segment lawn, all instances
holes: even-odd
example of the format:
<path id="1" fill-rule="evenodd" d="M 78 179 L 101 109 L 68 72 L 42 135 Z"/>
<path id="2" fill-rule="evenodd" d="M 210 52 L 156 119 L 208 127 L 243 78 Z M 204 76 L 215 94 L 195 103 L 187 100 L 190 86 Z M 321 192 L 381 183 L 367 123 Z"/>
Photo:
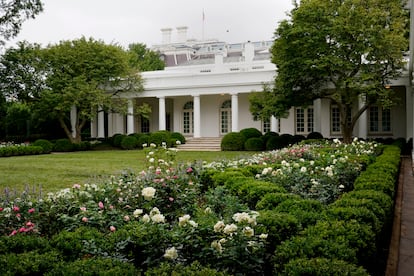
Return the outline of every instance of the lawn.
<path id="1" fill-rule="evenodd" d="M 61 189 L 70 187 L 76 183 L 82 184 L 87 183 L 96 182 L 98 178 L 118 174 L 126 170 L 131 170 L 138 172 L 146 168 L 144 151 L 140 150 L 127 151 L 121 150 L 109 150 L 107 151 L 93 151 L 66 153 L 57 153 L 44 155 L 24 156 L 0 158 L 0 189 L 1 193 L 6 187 L 12 190 L 23 191 L 27 186 L 31 189 L 41 187 L 44 192 L 53 192 Z M 177 162 L 208 161 L 206 162 L 225 159 L 231 159 L 248 154 L 244 152 L 191 152 L 185 151 L 177 153 Z"/>

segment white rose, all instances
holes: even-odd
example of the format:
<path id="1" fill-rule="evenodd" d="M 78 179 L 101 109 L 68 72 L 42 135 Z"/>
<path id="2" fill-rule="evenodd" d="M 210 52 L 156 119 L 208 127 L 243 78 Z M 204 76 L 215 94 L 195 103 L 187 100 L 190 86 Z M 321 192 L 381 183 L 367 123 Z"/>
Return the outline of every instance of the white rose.
<path id="1" fill-rule="evenodd" d="M 165 258 L 173 260 L 177 258 L 178 258 L 178 254 L 176 249 L 175 247 L 171 247 L 171 248 L 166 249 L 164 256 Z"/>
<path id="2" fill-rule="evenodd" d="M 141 195 L 142 194 L 146 200 L 150 200 L 154 197 L 156 190 L 155 188 L 151 187 L 145 187 L 142 191 Z"/>

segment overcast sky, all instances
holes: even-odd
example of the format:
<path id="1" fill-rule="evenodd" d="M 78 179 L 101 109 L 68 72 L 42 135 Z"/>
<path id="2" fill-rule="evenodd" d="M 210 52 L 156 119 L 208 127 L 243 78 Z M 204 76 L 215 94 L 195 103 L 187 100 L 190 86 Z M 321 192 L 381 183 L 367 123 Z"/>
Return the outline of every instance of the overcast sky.
<path id="1" fill-rule="evenodd" d="M 34 19 L 25 22 L 19 35 L 8 46 L 12 45 L 17 41 L 24 40 L 39 43 L 45 46 L 50 43 L 55 44 L 62 40 L 75 39 L 84 36 L 102 40 L 108 43 L 115 43 L 125 46 L 131 43 L 144 43 L 149 47 L 162 42 L 161 28 L 173 28 L 172 43 L 176 38 L 175 28 L 181 26 L 188 26 L 188 38 L 202 39 L 204 32 L 204 38 L 214 38 L 233 43 L 238 42 L 268 40 L 273 39 L 273 33 L 280 20 L 287 18 L 287 14 L 293 7 L 291 0 L 154 0 L 43 0 L 44 6 L 44 11 Z M 203 22 L 203 10 L 204 12 L 204 25 Z"/>

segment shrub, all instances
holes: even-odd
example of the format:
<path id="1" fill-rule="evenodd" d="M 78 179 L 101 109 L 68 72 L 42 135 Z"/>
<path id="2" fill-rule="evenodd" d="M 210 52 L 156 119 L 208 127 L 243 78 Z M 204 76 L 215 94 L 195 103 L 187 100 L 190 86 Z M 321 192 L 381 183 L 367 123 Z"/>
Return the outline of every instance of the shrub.
<path id="1" fill-rule="evenodd" d="M 162 131 L 157 131 L 153 133 L 151 133 L 149 139 L 149 143 L 153 143 L 158 146 L 161 146 L 163 142 L 164 143 L 168 144 L 167 143 L 170 141 L 171 135 L 169 131 L 161 130 Z"/>
<path id="2" fill-rule="evenodd" d="M 124 136 L 122 140 L 120 145 L 122 149 L 129 150 L 136 148 L 138 142 L 136 138 L 133 136 Z"/>
<path id="3" fill-rule="evenodd" d="M 296 135 L 292 136 L 289 143 L 291 144 L 295 144 L 299 143 L 307 138 L 304 137 L 306 136 L 300 135 Z"/>
<path id="4" fill-rule="evenodd" d="M 201 276 L 223 276 L 230 275 L 223 272 L 220 272 L 214 269 L 208 267 L 202 266 L 199 262 L 195 262 L 188 266 L 185 266 L 181 264 L 177 264 L 163 263 L 158 267 L 150 269 L 144 274 L 147 276 L 168 276 L 172 275 Z"/>
<path id="5" fill-rule="evenodd" d="M 79 151 L 86 151 L 91 149 L 91 147 L 92 147 L 90 142 L 86 141 L 83 141 L 79 143 L 74 143 L 73 146 L 74 150 Z"/>
<path id="6" fill-rule="evenodd" d="M 322 139 L 324 138 L 322 134 L 318 132 L 312 132 L 308 134 L 306 138 L 309 139 Z"/>
<path id="7" fill-rule="evenodd" d="M 19 254 L 12 253 L 6 254 L 1 256 L 0 261 L 0 275 L 45 275 L 46 272 L 50 271 L 57 265 L 61 263 L 61 259 L 57 251 L 51 251 L 43 253 L 40 253 L 36 251 L 32 251 Z"/>
<path id="8" fill-rule="evenodd" d="M 269 139 L 269 138 L 274 137 L 280 136 L 279 135 L 279 134 L 275 132 L 269 131 L 271 132 L 266 132 L 265 134 L 260 137 L 263 141 L 265 145 L 266 145 L 266 144 Z"/>
<path id="9" fill-rule="evenodd" d="M 0 236 L 0 254 L 6 254 L 12 252 L 17 254 L 31 251 L 35 250 L 42 253 L 50 250 L 51 248 L 49 244 L 49 240 L 45 238 L 32 235 L 16 235 L 12 236 Z"/>
<path id="10" fill-rule="evenodd" d="M 150 139 L 149 140 L 150 136 L 147 134 L 143 134 L 143 136 L 142 134 L 138 140 L 138 147 L 141 148 L 146 144 L 148 147 L 149 143 Z"/>
<path id="11" fill-rule="evenodd" d="M 121 275 L 128 276 L 141 275 L 140 271 L 135 268 L 133 264 L 110 258 L 98 257 L 94 257 L 75 261 L 71 263 L 63 263 L 57 266 L 51 271 L 44 275 L 71 275 L 75 276 L 80 275 Z"/>
<path id="12" fill-rule="evenodd" d="M 247 140 L 250 138 L 259 138 L 263 135 L 262 134 L 258 129 L 254 128 L 246 128 L 241 130 L 240 131 L 240 132 L 245 138 Z"/>
<path id="13" fill-rule="evenodd" d="M 121 134 L 116 134 L 113 139 L 113 146 L 117 147 L 121 147 L 121 143 L 124 138 L 128 136 L 127 135 Z"/>
<path id="14" fill-rule="evenodd" d="M 301 258 L 297 259 L 293 259 L 286 264 L 284 268 L 283 275 L 337 275 L 368 276 L 369 274 L 363 268 L 356 265 L 340 260 L 331 259 L 325 258 L 316 258 L 308 259 Z"/>
<path id="15" fill-rule="evenodd" d="M 69 152 L 74 150 L 74 145 L 69 141 L 71 140 L 64 138 L 66 139 L 58 139 L 55 143 L 54 147 L 54 151 L 59 152 Z"/>
<path id="16" fill-rule="evenodd" d="M 281 136 L 272 136 L 267 140 L 266 145 L 266 150 L 275 150 L 280 149 L 284 147 Z"/>
<path id="17" fill-rule="evenodd" d="M 226 151 L 240 151 L 244 149 L 245 138 L 241 133 L 237 132 L 232 132 L 227 134 L 222 138 L 221 143 L 221 150 Z"/>
<path id="18" fill-rule="evenodd" d="M 245 143 L 244 146 L 245 150 L 250 151 L 261 151 L 265 149 L 265 147 L 262 139 L 255 137 L 251 138 L 248 138 Z"/>
<path id="19" fill-rule="evenodd" d="M 177 132 L 172 132 L 171 135 L 171 139 L 174 139 L 175 140 L 174 144 L 177 142 L 175 141 L 180 141 L 181 144 L 185 144 L 186 143 L 186 139 L 181 133 Z"/>
<path id="20" fill-rule="evenodd" d="M 39 139 L 32 143 L 33 146 L 38 146 L 42 147 L 43 151 L 43 153 L 50 153 L 53 149 L 53 143 L 45 139 Z"/>
<path id="21" fill-rule="evenodd" d="M 286 200 L 291 199 L 301 200 L 300 196 L 294 194 L 286 193 L 269 193 L 265 195 L 261 198 L 261 199 L 256 205 L 256 209 L 259 210 L 270 210 L 275 209 L 278 205 Z"/>

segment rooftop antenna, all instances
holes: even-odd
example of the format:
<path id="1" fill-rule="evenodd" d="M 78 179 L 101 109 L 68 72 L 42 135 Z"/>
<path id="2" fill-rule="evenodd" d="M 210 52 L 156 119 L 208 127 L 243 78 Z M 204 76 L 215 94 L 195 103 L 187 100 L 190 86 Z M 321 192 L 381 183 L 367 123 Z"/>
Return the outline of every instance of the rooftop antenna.
<path id="1" fill-rule="evenodd" d="M 205 38 L 204 33 L 205 35 L 205 17 L 204 8 L 202 11 L 202 40 L 203 42 Z"/>

